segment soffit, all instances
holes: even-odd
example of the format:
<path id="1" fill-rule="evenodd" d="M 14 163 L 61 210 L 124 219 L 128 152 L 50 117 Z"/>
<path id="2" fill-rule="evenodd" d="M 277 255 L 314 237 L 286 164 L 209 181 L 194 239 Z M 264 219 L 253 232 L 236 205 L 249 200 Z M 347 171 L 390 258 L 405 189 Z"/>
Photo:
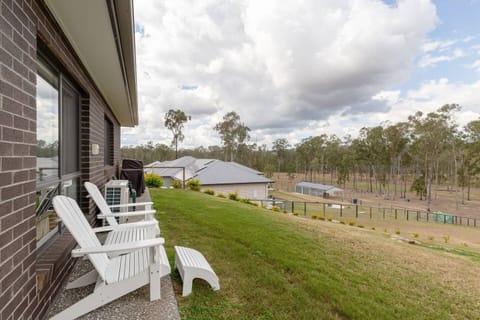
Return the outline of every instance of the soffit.
<path id="1" fill-rule="evenodd" d="M 46 4 L 54 16 L 78 56 L 115 115 L 121 126 L 135 126 L 138 122 L 136 92 L 135 63 L 133 29 L 133 8 L 130 0 L 119 1 L 120 5 L 119 13 L 114 12 L 116 21 L 112 22 L 107 1 L 91 0 L 46 0 Z M 122 35 L 117 33 L 116 27 L 120 31 L 128 34 Z M 116 41 L 118 36 L 121 41 Z"/>

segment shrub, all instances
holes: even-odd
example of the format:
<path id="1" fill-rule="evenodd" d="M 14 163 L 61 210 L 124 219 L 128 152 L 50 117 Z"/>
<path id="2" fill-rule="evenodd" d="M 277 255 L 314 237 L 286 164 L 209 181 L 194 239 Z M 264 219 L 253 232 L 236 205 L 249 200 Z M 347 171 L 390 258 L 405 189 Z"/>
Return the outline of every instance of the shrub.
<path id="1" fill-rule="evenodd" d="M 170 185 L 174 188 L 177 189 L 181 189 L 182 187 L 182 182 L 178 180 L 176 180 Z"/>
<path id="2" fill-rule="evenodd" d="M 226 198 L 226 196 L 224 194 L 220 193 L 217 195 L 217 197 L 222 198 Z"/>
<path id="3" fill-rule="evenodd" d="M 371 227 L 371 230 L 376 230 L 376 228 L 375 227 Z"/>
<path id="4" fill-rule="evenodd" d="M 195 191 L 199 191 L 200 189 L 200 184 L 199 180 L 195 179 L 190 179 L 186 184 L 187 187 L 191 190 Z"/>
<path id="5" fill-rule="evenodd" d="M 158 188 L 162 186 L 163 186 L 163 179 L 158 175 L 154 173 L 146 173 L 144 177 L 146 186 L 150 188 Z"/>
<path id="6" fill-rule="evenodd" d="M 312 219 L 317 219 L 317 215 L 313 214 L 311 216 Z"/>
<path id="7" fill-rule="evenodd" d="M 293 215 L 298 216 L 300 214 L 298 212 L 294 212 Z"/>
<path id="8" fill-rule="evenodd" d="M 321 215 L 317 218 L 320 220 L 324 221 L 325 219 L 325 217 Z"/>
<path id="9" fill-rule="evenodd" d="M 233 193 L 229 193 L 228 196 L 228 197 L 230 200 L 239 201 L 238 194 L 237 192 Z"/>
<path id="10" fill-rule="evenodd" d="M 204 193 L 210 195 L 214 195 L 215 193 L 215 191 L 211 189 L 207 189 L 203 191 Z"/>
<path id="11" fill-rule="evenodd" d="M 339 223 L 345 225 L 345 221 L 342 219 L 338 222 L 341 222 Z"/>
<path id="12" fill-rule="evenodd" d="M 356 222 L 355 224 L 355 221 L 352 220 L 347 223 L 351 226 L 355 226 Z"/>
<path id="13" fill-rule="evenodd" d="M 434 237 L 433 236 L 429 236 L 427 237 L 429 241 L 430 240 L 433 241 L 434 239 Z"/>
<path id="14" fill-rule="evenodd" d="M 280 212 L 280 207 L 276 206 L 272 206 L 272 211 L 279 212 Z"/>
<path id="15" fill-rule="evenodd" d="M 445 243 L 448 243 L 450 239 L 449 235 L 443 237 Z"/>
<path id="16" fill-rule="evenodd" d="M 283 210 L 283 213 L 286 214 L 287 214 L 287 210 Z"/>
<path id="17" fill-rule="evenodd" d="M 333 217 L 332 216 L 329 216 L 328 215 L 327 220 L 331 222 L 333 219 Z"/>
<path id="18" fill-rule="evenodd" d="M 397 229 L 395 232 L 395 234 L 400 235 L 400 230 Z"/>
<path id="19" fill-rule="evenodd" d="M 383 232 L 387 233 L 388 231 L 386 227 L 385 229 L 384 227 Z"/>
<path id="20" fill-rule="evenodd" d="M 364 228 L 364 226 L 365 225 L 361 224 L 356 225 L 360 228 Z"/>
<path id="21" fill-rule="evenodd" d="M 418 238 L 419 237 L 419 233 L 417 232 L 416 232 L 412 233 L 412 234 L 414 238 Z"/>

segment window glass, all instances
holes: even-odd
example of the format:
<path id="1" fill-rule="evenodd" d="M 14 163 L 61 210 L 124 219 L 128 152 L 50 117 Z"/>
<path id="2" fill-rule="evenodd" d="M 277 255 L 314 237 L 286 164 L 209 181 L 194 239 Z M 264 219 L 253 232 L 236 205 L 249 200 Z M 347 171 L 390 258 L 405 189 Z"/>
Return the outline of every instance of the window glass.
<path id="1" fill-rule="evenodd" d="M 58 89 L 50 82 L 46 80 L 39 74 L 37 78 L 37 160 L 36 175 L 37 183 L 54 179 L 58 179 L 59 175 L 59 110 Z"/>
<path id="2" fill-rule="evenodd" d="M 71 87 L 65 80 L 62 87 L 62 144 L 63 151 L 62 152 L 63 157 L 62 168 L 62 174 L 70 174 L 80 170 L 79 136 L 79 95 L 77 91 Z"/>

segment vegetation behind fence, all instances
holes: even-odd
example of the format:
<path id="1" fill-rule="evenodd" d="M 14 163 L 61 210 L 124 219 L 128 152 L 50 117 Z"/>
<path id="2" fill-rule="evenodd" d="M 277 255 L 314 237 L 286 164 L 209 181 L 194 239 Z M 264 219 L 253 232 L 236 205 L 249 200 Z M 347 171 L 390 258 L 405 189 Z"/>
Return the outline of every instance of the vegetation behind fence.
<path id="1" fill-rule="evenodd" d="M 297 201 L 285 200 L 276 198 L 271 200 L 258 200 L 262 206 L 271 207 L 276 206 L 282 211 L 305 216 L 310 216 L 314 215 L 328 219 L 354 219 L 387 220 L 399 220 L 438 223 L 476 227 L 480 226 L 477 218 L 453 215 L 440 212 L 430 212 L 422 210 L 417 210 L 405 208 L 385 207 L 375 207 L 358 204 L 346 204 L 331 202 L 327 203 L 306 201 Z"/>

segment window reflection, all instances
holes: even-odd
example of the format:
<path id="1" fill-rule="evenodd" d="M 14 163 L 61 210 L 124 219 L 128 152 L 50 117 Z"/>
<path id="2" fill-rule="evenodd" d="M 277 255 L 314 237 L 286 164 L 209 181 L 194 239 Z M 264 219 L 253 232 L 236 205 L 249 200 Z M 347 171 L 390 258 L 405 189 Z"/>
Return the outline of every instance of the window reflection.
<path id="1" fill-rule="evenodd" d="M 42 76 L 37 75 L 37 160 L 37 167 L 36 174 L 37 182 L 50 180 L 59 177 L 59 150 L 58 146 L 59 132 L 59 105 L 58 90 L 52 83 L 54 81 L 47 82 Z"/>

